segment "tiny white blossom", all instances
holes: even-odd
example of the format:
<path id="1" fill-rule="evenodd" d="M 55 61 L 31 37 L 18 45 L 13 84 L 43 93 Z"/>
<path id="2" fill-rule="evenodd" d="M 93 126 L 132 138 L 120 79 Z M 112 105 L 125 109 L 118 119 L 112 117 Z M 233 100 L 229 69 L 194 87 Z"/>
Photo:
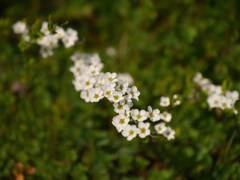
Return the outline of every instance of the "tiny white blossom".
<path id="1" fill-rule="evenodd" d="M 239 99 L 239 95 L 238 91 L 234 90 L 236 91 L 234 91 L 230 92 L 232 91 L 227 91 L 226 93 L 226 97 L 231 100 L 232 104 L 233 104 Z"/>
<path id="2" fill-rule="evenodd" d="M 96 81 L 94 77 L 86 76 L 81 82 L 83 86 L 83 89 L 86 90 L 93 87 Z"/>
<path id="3" fill-rule="evenodd" d="M 124 81 L 126 81 L 130 84 L 128 85 L 133 85 L 134 84 L 134 80 L 132 76 L 128 73 L 124 72 L 126 73 L 118 73 L 117 78 L 123 80 Z"/>
<path id="4" fill-rule="evenodd" d="M 230 108 L 228 109 L 232 108 L 231 103 L 231 99 L 229 99 L 222 95 L 221 97 L 220 95 L 220 108 L 223 109 Z"/>
<path id="5" fill-rule="evenodd" d="M 130 119 L 123 114 L 120 114 L 116 116 L 113 118 L 112 124 L 117 128 L 118 132 L 120 132 L 125 129 L 126 125 L 127 126 Z"/>
<path id="6" fill-rule="evenodd" d="M 55 31 L 56 31 L 58 39 L 59 38 L 60 39 L 64 37 L 66 33 L 65 34 L 65 30 L 61 27 L 57 27 Z"/>
<path id="7" fill-rule="evenodd" d="M 111 47 L 107 47 L 109 48 L 106 48 L 106 54 L 111 57 L 115 56 L 117 52 L 115 48 Z"/>
<path id="8" fill-rule="evenodd" d="M 51 47 L 42 46 L 40 50 L 41 51 L 39 51 L 43 58 L 46 58 L 53 55 L 53 52 Z"/>
<path id="9" fill-rule="evenodd" d="M 167 130 L 167 126 L 166 128 L 165 123 L 158 123 L 160 124 L 156 124 L 154 127 L 154 128 L 158 134 L 162 134 Z"/>
<path id="10" fill-rule="evenodd" d="M 84 102 L 88 102 L 86 103 L 90 102 L 89 91 L 90 90 L 82 90 L 80 94 L 80 97 L 86 101 Z"/>
<path id="11" fill-rule="evenodd" d="M 40 32 L 41 32 L 45 35 L 51 34 L 50 33 L 50 32 L 48 28 L 48 22 L 44 21 L 43 20 L 42 26 L 40 30 Z"/>
<path id="12" fill-rule="evenodd" d="M 147 118 L 147 114 L 145 110 L 140 110 L 140 111 L 137 109 L 132 109 L 131 112 L 132 117 L 134 120 L 141 121 L 145 121 Z"/>
<path id="13" fill-rule="evenodd" d="M 103 98 L 104 97 L 103 94 L 103 90 L 102 92 L 101 88 L 97 87 L 95 88 L 93 88 L 93 90 L 89 92 L 90 101 L 93 102 L 97 102 Z"/>
<path id="14" fill-rule="evenodd" d="M 125 137 L 127 137 L 127 140 L 130 141 L 134 138 L 136 137 L 139 132 L 139 129 L 135 126 L 137 125 L 130 125 L 128 124 L 122 132 L 122 135 Z"/>
<path id="15" fill-rule="evenodd" d="M 197 72 L 193 79 L 193 81 L 200 85 L 201 86 L 206 84 L 210 82 L 210 80 L 206 78 L 203 77 L 201 73 L 198 72 L 198 74 Z"/>
<path id="16" fill-rule="evenodd" d="M 132 98 L 137 100 L 138 101 L 139 100 L 138 96 L 140 95 L 140 92 L 138 91 L 136 86 L 131 87 L 133 88 L 128 88 L 127 91 L 128 95 L 131 95 Z"/>
<path id="17" fill-rule="evenodd" d="M 108 99 L 113 102 L 118 102 L 124 99 L 124 97 L 123 97 L 121 92 L 114 91 L 113 90 L 112 95 L 109 96 Z"/>
<path id="18" fill-rule="evenodd" d="M 140 138 L 144 138 L 149 135 L 150 135 L 150 130 L 149 129 L 150 123 L 146 123 L 140 122 L 138 124 L 139 132 L 140 133 L 138 133 Z"/>
<path id="19" fill-rule="evenodd" d="M 214 95 L 209 96 L 208 95 L 207 102 L 210 108 L 213 108 L 220 107 L 221 101 L 220 96 L 216 94 L 212 94 Z"/>
<path id="20" fill-rule="evenodd" d="M 160 98 L 160 106 L 162 106 L 166 107 L 170 105 L 170 101 L 169 97 L 164 97 L 164 96 Z"/>
<path id="21" fill-rule="evenodd" d="M 170 122 L 172 118 L 172 115 L 169 113 L 165 111 L 165 113 L 164 111 L 161 115 L 161 119 L 167 122 Z"/>
<path id="22" fill-rule="evenodd" d="M 169 127 L 168 126 L 166 132 L 165 130 L 163 134 L 166 138 L 167 137 L 168 140 L 174 139 L 175 131 L 173 130 Z"/>
<path id="23" fill-rule="evenodd" d="M 118 79 L 116 79 L 117 75 L 115 72 L 113 73 L 108 72 L 105 74 L 107 78 L 110 82 L 110 83 L 114 83 L 118 81 Z"/>
<path id="24" fill-rule="evenodd" d="M 14 33 L 18 34 L 22 34 L 22 33 L 26 32 L 27 28 L 27 27 L 26 23 L 21 21 L 17 21 L 14 25 L 13 23 L 12 29 L 13 28 Z"/>
<path id="25" fill-rule="evenodd" d="M 114 111 L 117 113 L 123 113 L 127 110 L 129 110 L 129 107 L 126 103 L 125 105 L 123 101 L 119 101 L 121 102 L 115 103 L 113 104 L 114 108 Z"/>
<path id="26" fill-rule="evenodd" d="M 125 94 L 127 91 L 128 86 L 128 82 L 126 81 L 120 80 L 119 78 L 118 83 L 118 84 L 116 88 L 117 91 L 122 92 L 122 94 Z"/>
<path id="27" fill-rule="evenodd" d="M 158 109 L 154 109 L 153 111 L 151 106 L 148 106 L 148 110 L 147 115 L 150 119 L 150 120 L 154 122 L 160 120 L 161 116 L 160 114 L 160 110 Z"/>
<path id="28" fill-rule="evenodd" d="M 68 48 L 74 45 L 75 43 L 74 38 L 73 38 L 69 36 L 64 36 L 62 39 L 63 45 L 64 43 L 65 48 Z"/>

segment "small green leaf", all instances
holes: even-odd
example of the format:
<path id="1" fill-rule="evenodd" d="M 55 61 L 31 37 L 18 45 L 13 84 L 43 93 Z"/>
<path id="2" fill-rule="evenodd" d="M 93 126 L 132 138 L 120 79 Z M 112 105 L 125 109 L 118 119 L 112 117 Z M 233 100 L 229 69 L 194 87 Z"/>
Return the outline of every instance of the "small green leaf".
<path id="1" fill-rule="evenodd" d="M 52 16 L 50 15 L 49 14 L 48 27 L 48 28 L 50 32 L 53 28 Z"/>
<path id="2" fill-rule="evenodd" d="M 222 84 L 222 88 L 223 92 L 225 92 L 231 88 L 232 84 L 232 82 L 227 79 L 225 79 Z"/>

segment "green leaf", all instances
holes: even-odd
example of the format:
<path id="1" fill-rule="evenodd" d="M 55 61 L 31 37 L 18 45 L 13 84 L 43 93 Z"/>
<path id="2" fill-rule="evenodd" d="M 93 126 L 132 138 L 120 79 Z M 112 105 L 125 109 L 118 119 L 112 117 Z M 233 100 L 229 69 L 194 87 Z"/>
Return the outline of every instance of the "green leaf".
<path id="1" fill-rule="evenodd" d="M 232 84 L 232 82 L 230 80 L 226 79 L 225 79 L 222 84 L 222 88 L 223 92 L 225 92 L 231 88 Z"/>
<path id="2" fill-rule="evenodd" d="M 50 32 L 53 28 L 52 16 L 50 15 L 49 14 L 48 27 L 48 28 Z"/>

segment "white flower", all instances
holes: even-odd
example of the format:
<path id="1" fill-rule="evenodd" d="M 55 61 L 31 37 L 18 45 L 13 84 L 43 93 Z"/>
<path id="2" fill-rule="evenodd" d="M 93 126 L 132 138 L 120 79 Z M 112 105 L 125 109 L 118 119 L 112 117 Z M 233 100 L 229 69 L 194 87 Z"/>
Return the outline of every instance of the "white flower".
<path id="1" fill-rule="evenodd" d="M 231 101 L 231 99 L 229 99 L 222 95 L 221 97 L 220 95 L 220 107 L 221 109 L 232 108 Z"/>
<path id="2" fill-rule="evenodd" d="M 154 127 L 157 133 L 160 134 L 162 134 L 167 130 L 167 126 L 166 128 L 165 123 L 160 123 L 154 126 Z"/>
<path id="3" fill-rule="evenodd" d="M 150 135 L 150 130 L 149 129 L 150 123 L 146 123 L 140 122 L 138 124 L 139 132 L 140 133 L 138 133 L 140 138 L 144 138 L 149 135 Z"/>
<path id="4" fill-rule="evenodd" d="M 210 95 L 215 94 L 219 95 L 222 94 L 222 88 L 219 84 L 218 86 L 216 85 L 211 84 L 210 92 L 209 93 Z"/>
<path id="5" fill-rule="evenodd" d="M 133 88 L 128 88 L 127 91 L 128 95 L 131 95 L 132 98 L 137 100 L 138 101 L 139 100 L 138 96 L 140 95 L 140 92 L 138 91 L 136 86 L 131 87 Z"/>
<path id="6" fill-rule="evenodd" d="M 64 36 L 62 39 L 63 45 L 64 43 L 65 48 L 68 48 L 74 45 L 75 43 L 74 39 L 72 37 L 68 36 Z"/>
<path id="7" fill-rule="evenodd" d="M 230 92 L 232 91 L 227 91 L 226 93 L 226 97 L 231 100 L 232 104 L 233 104 L 239 99 L 239 95 L 238 91 L 234 90 L 236 91 L 234 91 Z"/>
<path id="8" fill-rule="evenodd" d="M 173 130 L 169 127 L 168 126 L 166 132 L 165 130 L 163 134 L 166 138 L 167 137 L 168 140 L 174 139 L 175 131 Z"/>
<path id="9" fill-rule="evenodd" d="M 200 85 L 201 86 L 206 84 L 210 82 L 210 80 L 206 78 L 203 77 L 201 73 L 197 72 L 199 73 L 196 73 L 195 78 L 194 76 L 193 81 Z"/>
<path id="10" fill-rule="evenodd" d="M 53 55 L 53 52 L 51 47 L 42 46 L 40 50 L 40 54 L 41 54 L 43 58 L 46 58 Z"/>
<path id="11" fill-rule="evenodd" d="M 41 32 L 45 35 L 51 34 L 50 33 L 50 32 L 48 28 L 48 22 L 44 21 L 43 20 L 42 26 L 40 30 L 40 32 Z"/>
<path id="12" fill-rule="evenodd" d="M 61 27 L 57 27 L 55 31 L 56 31 L 58 39 L 59 38 L 60 39 L 64 37 L 66 33 L 65 34 L 65 30 Z"/>
<path id="13" fill-rule="evenodd" d="M 128 85 L 133 85 L 134 84 L 134 80 L 132 76 L 128 73 L 118 73 L 117 78 L 123 80 L 124 81 L 126 81 L 130 84 Z"/>
<path id="14" fill-rule="evenodd" d="M 105 74 L 107 78 L 110 82 L 110 83 L 114 83 L 118 81 L 118 79 L 116 79 L 117 75 L 115 72 L 113 73 L 108 72 L 106 73 Z"/>
<path id="15" fill-rule="evenodd" d="M 85 77 L 86 76 L 82 76 L 78 75 L 80 76 L 75 76 L 75 78 L 72 82 L 74 85 L 76 91 L 80 91 L 83 90 L 83 86 L 82 81 Z"/>
<path id="16" fill-rule="evenodd" d="M 78 40 L 78 32 L 75 30 L 71 28 L 67 28 L 66 33 L 64 37 L 67 36 L 72 39 L 73 39 L 74 42 Z"/>
<path id="17" fill-rule="evenodd" d="M 177 106 L 181 104 L 181 101 L 180 100 L 176 100 L 173 104 L 175 106 Z"/>
<path id="18" fill-rule="evenodd" d="M 38 38 L 36 42 L 38 45 L 43 46 L 48 46 L 48 38 L 46 36 L 42 36 Z"/>
<path id="19" fill-rule="evenodd" d="M 86 90 L 93 87 L 96 81 L 94 77 L 86 76 L 81 82 L 83 86 L 83 89 Z"/>
<path id="20" fill-rule="evenodd" d="M 173 97 L 173 99 L 177 100 L 178 99 L 178 95 L 176 94 L 174 94 Z"/>
<path id="21" fill-rule="evenodd" d="M 170 105 L 170 101 L 169 97 L 164 97 L 164 96 L 160 98 L 160 106 L 162 106 L 166 107 Z"/>
<path id="22" fill-rule="evenodd" d="M 104 74 L 103 75 L 101 74 L 97 76 L 96 79 L 96 84 L 94 84 L 98 87 L 102 87 L 100 88 L 104 89 L 108 86 L 110 85 Z"/>
<path id="23" fill-rule="evenodd" d="M 87 74 L 94 75 L 96 76 L 97 75 L 100 73 L 100 69 L 99 68 L 94 66 L 95 65 L 91 65 L 91 67 L 90 65 L 86 71 Z M 104 79 L 104 81 L 105 81 L 105 80 Z"/>
<path id="24" fill-rule="evenodd" d="M 132 109 L 131 112 L 132 117 L 134 120 L 141 121 L 145 121 L 147 118 L 147 114 L 145 110 L 140 110 L 140 111 L 137 109 Z"/>
<path id="25" fill-rule="evenodd" d="M 95 88 L 92 89 L 94 90 L 89 91 L 89 95 L 91 103 L 92 102 L 97 102 L 103 98 L 104 97 L 103 94 L 103 90 L 102 92 L 101 88 L 97 87 Z"/>
<path id="26" fill-rule="evenodd" d="M 123 114 L 120 114 L 116 116 L 113 118 L 112 124 L 117 128 L 118 132 L 120 132 L 125 129 L 125 128 L 128 124 L 129 120 L 130 119 Z"/>
<path id="27" fill-rule="evenodd" d="M 111 94 L 112 96 L 112 92 L 114 91 L 114 88 L 110 86 L 104 86 L 102 89 L 105 97 L 107 97 L 108 98 Z"/>
<path id="28" fill-rule="evenodd" d="M 137 136 L 137 135 L 139 131 L 139 129 L 135 126 L 137 125 L 130 125 L 128 124 L 122 132 L 122 135 L 125 137 L 127 137 L 127 140 L 130 141 Z"/>
<path id="29" fill-rule="evenodd" d="M 58 37 L 55 35 L 50 35 L 52 34 L 45 36 L 46 38 L 45 46 L 47 46 L 53 48 L 58 47 Z"/>
<path id="30" fill-rule="evenodd" d="M 25 29 L 27 30 L 22 33 L 22 37 L 26 42 L 30 42 L 30 36 L 28 36 L 28 29 Z"/>
<path id="31" fill-rule="evenodd" d="M 130 109 L 128 105 L 126 103 L 125 105 L 123 101 L 118 102 L 120 103 L 115 103 L 113 104 L 114 108 L 114 111 L 117 113 L 124 113 L 125 111 Z"/>
<path id="32" fill-rule="evenodd" d="M 125 94 L 127 91 L 128 86 L 128 82 L 127 81 L 123 81 L 119 79 L 118 82 L 118 86 L 116 88 L 117 91 L 122 92 L 122 94 Z"/>
<path id="33" fill-rule="evenodd" d="M 89 90 L 82 90 L 80 94 L 80 97 L 86 101 L 84 102 L 89 102 L 90 100 L 89 94 Z"/>
<path id="34" fill-rule="evenodd" d="M 113 90 L 112 95 L 109 96 L 108 99 L 113 102 L 115 102 L 115 103 L 120 101 L 124 99 L 124 97 L 123 97 L 121 92 L 114 91 Z"/>
<path id="35" fill-rule="evenodd" d="M 18 34 L 22 34 L 23 33 L 27 30 L 27 26 L 25 22 L 19 21 L 18 20 L 15 24 L 14 23 L 12 27 L 14 32 L 14 33 Z"/>
<path id="36" fill-rule="evenodd" d="M 106 48 L 106 54 L 111 57 L 115 56 L 117 52 L 115 48 L 111 47 L 107 47 L 109 48 Z"/>
<path id="37" fill-rule="evenodd" d="M 207 98 L 207 102 L 210 108 L 213 108 L 220 107 L 221 101 L 220 96 L 216 94 L 214 94 L 212 95 Z"/>
<path id="38" fill-rule="evenodd" d="M 161 115 L 161 119 L 167 122 L 170 122 L 172 118 L 172 115 L 169 113 L 165 111 L 165 113 L 164 111 Z"/>
<path id="39" fill-rule="evenodd" d="M 151 106 L 148 106 L 148 110 L 147 115 L 150 119 L 150 120 L 154 122 L 160 120 L 161 116 L 160 115 L 160 110 L 158 109 L 154 109 L 153 111 Z"/>

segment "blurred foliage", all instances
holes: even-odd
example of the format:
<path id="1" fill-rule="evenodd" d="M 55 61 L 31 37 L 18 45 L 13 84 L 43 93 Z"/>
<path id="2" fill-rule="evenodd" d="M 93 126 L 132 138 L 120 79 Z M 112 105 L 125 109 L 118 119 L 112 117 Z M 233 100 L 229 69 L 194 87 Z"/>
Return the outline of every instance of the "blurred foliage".
<path id="1" fill-rule="evenodd" d="M 148 0 L 96 1 L 78 0 L 68 1 L 58 0 L 46 1 L 46 0 L 0 1 L 0 137 L 0 180 L 9 180 L 14 178 L 16 164 L 21 162 L 23 168 L 30 166 L 35 169 L 35 173 L 29 174 L 25 173 L 25 179 L 34 180 L 72 179 L 83 180 L 91 179 L 102 180 L 112 179 L 139 180 L 174 179 L 178 180 L 191 179 L 240 179 L 240 129 L 239 121 L 234 117 L 215 109 L 210 110 L 204 105 L 205 99 L 201 98 L 194 103 L 186 98 L 191 91 L 193 74 L 198 71 L 202 72 L 205 77 L 212 79 L 213 83 L 227 87 L 231 84 L 231 90 L 240 90 L 239 76 L 240 72 L 239 56 L 240 52 L 240 34 L 239 13 L 240 1 L 212 0 L 174 0 L 162 1 Z M 110 122 L 114 114 L 112 105 L 104 100 L 99 103 L 86 103 L 80 99 L 72 84 L 73 75 L 69 71 L 69 67 L 73 64 L 69 58 L 75 50 L 82 52 L 98 52 L 105 66 L 103 71 L 118 72 L 129 72 L 133 77 L 136 85 L 141 92 L 140 101 L 135 103 L 135 107 L 146 108 L 148 104 L 159 109 L 159 97 L 163 95 L 172 95 L 176 93 L 183 95 L 182 105 L 172 110 L 173 118 L 170 124 L 176 132 L 176 139 L 169 142 L 163 136 L 157 141 L 150 141 L 146 144 L 141 138 L 136 138 L 129 142 L 117 132 Z M 30 26 L 37 21 L 47 21 L 51 13 L 53 23 L 60 24 L 70 22 L 63 27 L 72 27 L 78 31 L 80 40 L 84 37 L 86 42 L 77 44 L 74 48 L 64 49 L 62 46 L 54 50 L 54 56 L 43 60 L 39 53 L 39 47 L 35 45 L 29 47 L 22 53 L 18 46 L 20 41 L 18 36 L 12 32 L 12 24 L 19 20 L 25 19 Z M 118 56 L 110 57 L 104 51 L 110 46 L 116 48 Z"/>

